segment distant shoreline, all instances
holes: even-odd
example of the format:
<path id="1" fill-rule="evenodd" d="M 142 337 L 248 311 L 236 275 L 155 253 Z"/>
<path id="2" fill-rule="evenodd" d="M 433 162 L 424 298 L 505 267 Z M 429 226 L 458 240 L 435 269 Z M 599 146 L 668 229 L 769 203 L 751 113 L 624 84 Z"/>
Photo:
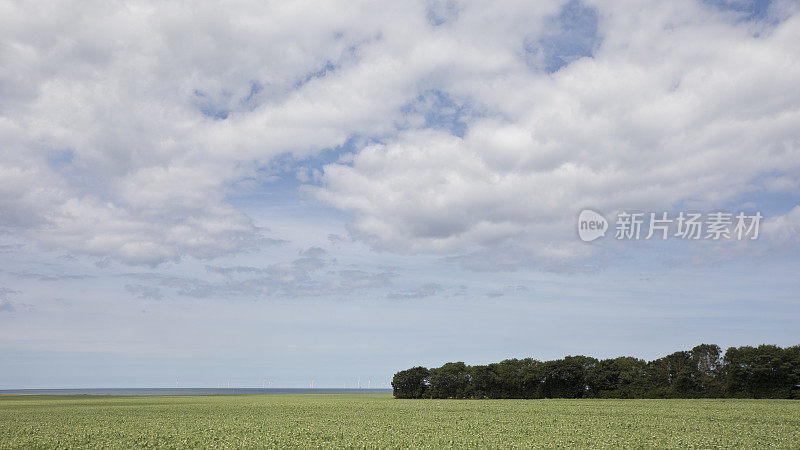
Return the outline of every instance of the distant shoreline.
<path id="1" fill-rule="evenodd" d="M 0 395 L 86 395 L 109 396 L 134 396 L 139 395 L 143 396 L 192 395 L 247 395 L 270 394 L 303 394 L 326 393 L 330 394 L 341 393 L 392 393 L 392 389 L 324 388 L 91 388 L 87 389 L 76 388 L 72 389 L 0 389 Z"/>

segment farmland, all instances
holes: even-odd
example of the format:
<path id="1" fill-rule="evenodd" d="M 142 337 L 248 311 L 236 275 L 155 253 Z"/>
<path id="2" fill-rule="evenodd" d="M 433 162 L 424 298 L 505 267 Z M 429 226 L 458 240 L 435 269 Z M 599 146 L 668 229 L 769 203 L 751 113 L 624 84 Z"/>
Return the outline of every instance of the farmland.
<path id="1" fill-rule="evenodd" d="M 56 396 L 0 396 L 0 448 L 102 447 L 153 448 L 203 447 L 332 448 L 386 448 L 494 447 L 501 448 L 570 446 L 615 448 L 622 446 L 684 447 L 765 447 L 800 448 L 800 401 L 767 400 L 397 400 L 387 394 L 306 394 L 298 395 L 126 397 Z"/>

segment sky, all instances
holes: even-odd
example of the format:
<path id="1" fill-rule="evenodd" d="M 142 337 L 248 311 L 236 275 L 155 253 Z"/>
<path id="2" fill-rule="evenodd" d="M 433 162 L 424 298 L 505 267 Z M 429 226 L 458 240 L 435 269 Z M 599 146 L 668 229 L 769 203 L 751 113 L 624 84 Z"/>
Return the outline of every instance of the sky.
<path id="1" fill-rule="evenodd" d="M 308 387 L 387 387 L 394 372 L 418 365 L 433 367 L 452 360 L 480 364 L 527 356 L 545 360 L 580 354 L 602 358 L 626 355 L 652 359 L 705 342 L 727 346 L 800 344 L 800 34 L 800 2 L 784 0 L 560 1 L 256 2 L 0 2 L 0 388 L 179 387 Z M 614 233 L 621 212 L 667 213 L 762 215 L 757 239 L 679 239 L 618 239 Z M 579 238 L 577 217 L 584 208 L 599 212 L 608 222 L 606 235 L 587 243 Z"/>

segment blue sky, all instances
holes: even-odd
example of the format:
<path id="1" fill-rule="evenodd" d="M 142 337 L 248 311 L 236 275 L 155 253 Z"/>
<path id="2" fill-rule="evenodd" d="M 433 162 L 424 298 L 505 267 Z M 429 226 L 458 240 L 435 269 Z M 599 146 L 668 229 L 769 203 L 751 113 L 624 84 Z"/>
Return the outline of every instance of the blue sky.
<path id="1" fill-rule="evenodd" d="M 334 2 L 271 6 L 242 2 L 223 8 L 207 4 L 186 12 L 182 6 L 142 3 L 95 8 L 64 2 L 42 12 L 14 4 L 0 21 L 0 181 L 0 388 L 168 387 L 260 386 L 265 378 L 278 387 L 354 387 L 358 381 L 385 388 L 395 371 L 419 364 L 435 367 L 447 361 L 485 363 L 512 357 L 558 358 L 570 354 L 653 358 L 703 342 L 727 346 L 798 343 L 800 244 L 800 65 L 800 17 L 796 2 L 695 1 L 645 2 L 635 11 L 625 2 L 506 2 L 491 7 L 467 1 L 342 6 Z M 583 208 L 596 209 L 612 221 L 619 211 L 762 212 L 761 235 L 754 241 L 616 241 L 611 234 L 590 244 L 578 240 L 575 218 Z"/>

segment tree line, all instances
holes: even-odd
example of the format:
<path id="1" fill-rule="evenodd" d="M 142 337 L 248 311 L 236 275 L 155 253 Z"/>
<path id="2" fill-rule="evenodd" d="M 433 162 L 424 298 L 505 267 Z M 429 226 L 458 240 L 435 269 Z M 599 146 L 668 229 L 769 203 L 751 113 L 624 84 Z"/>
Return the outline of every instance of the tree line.
<path id="1" fill-rule="evenodd" d="M 718 345 L 701 344 L 688 351 L 680 351 L 649 362 L 633 357 L 622 357 L 601 360 L 585 356 L 569 356 L 555 361 L 541 361 L 530 358 L 505 360 L 498 363 L 469 366 L 462 362 L 450 362 L 436 368 L 415 367 L 395 373 L 392 383 L 395 398 L 490 398 L 494 399 L 581 398 L 800 398 L 800 345 L 784 348 L 772 345 L 731 347 L 723 355 Z"/>

